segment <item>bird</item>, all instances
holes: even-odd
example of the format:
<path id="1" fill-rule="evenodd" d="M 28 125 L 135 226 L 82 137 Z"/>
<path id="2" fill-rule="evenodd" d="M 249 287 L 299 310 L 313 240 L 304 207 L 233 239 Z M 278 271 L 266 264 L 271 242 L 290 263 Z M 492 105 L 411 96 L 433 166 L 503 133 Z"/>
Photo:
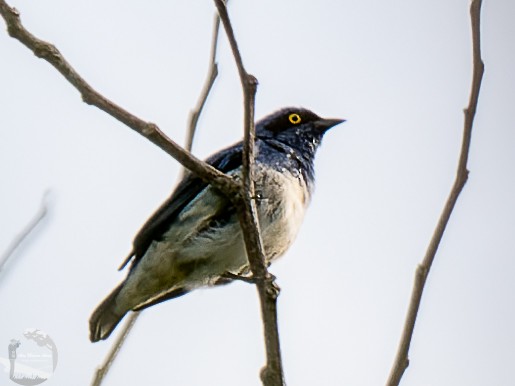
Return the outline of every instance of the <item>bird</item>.
<path id="1" fill-rule="evenodd" d="M 238 277 L 249 275 L 249 265 L 236 209 L 226 196 L 191 172 L 187 172 L 169 197 L 146 222 L 134 238 L 132 250 L 120 268 L 130 265 L 126 278 L 99 304 L 90 317 L 90 340 L 94 342 L 107 339 L 120 321 L 130 311 L 139 311 L 167 300 L 179 297 L 195 289 L 226 284 Z M 295 239 L 314 190 L 314 157 L 326 131 L 346 120 L 322 118 L 306 108 L 286 107 L 275 112 L 258 121 L 255 126 L 255 160 L 252 166 L 254 175 L 256 208 L 267 265 L 285 253 Z M 205 162 L 232 177 L 241 177 L 243 145 L 241 141 L 210 156 Z"/>

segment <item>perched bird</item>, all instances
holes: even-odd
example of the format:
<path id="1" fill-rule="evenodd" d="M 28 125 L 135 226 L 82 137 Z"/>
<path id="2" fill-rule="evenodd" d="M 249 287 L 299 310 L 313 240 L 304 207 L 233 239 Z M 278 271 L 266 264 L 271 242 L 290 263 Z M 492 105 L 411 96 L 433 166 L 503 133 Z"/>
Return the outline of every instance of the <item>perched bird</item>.
<path id="1" fill-rule="evenodd" d="M 147 221 L 134 239 L 132 250 L 120 270 L 131 260 L 129 274 L 96 309 L 90 319 L 90 338 L 92 342 L 107 338 L 125 314 L 131 310 L 138 311 L 166 300 L 181 296 L 199 287 L 225 284 L 231 281 L 225 274 L 245 275 L 249 272 L 246 252 L 236 210 L 226 197 L 191 173 L 187 173 L 170 197 Z M 267 264 L 285 253 L 296 237 L 314 188 L 314 157 L 322 138 L 328 129 L 345 121 L 341 119 L 325 119 L 306 109 L 289 107 L 278 111 L 256 123 L 255 158 L 254 170 L 257 210 Z M 241 174 L 243 144 L 239 142 L 232 146 L 220 151 L 208 158 L 206 162 L 221 171 L 231 175 Z"/>

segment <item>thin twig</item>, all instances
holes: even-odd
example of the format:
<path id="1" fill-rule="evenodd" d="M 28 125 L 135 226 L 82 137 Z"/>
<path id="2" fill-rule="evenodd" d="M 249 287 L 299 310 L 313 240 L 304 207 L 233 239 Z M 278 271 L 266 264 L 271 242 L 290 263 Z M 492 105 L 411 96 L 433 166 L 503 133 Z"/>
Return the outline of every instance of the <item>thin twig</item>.
<path id="1" fill-rule="evenodd" d="M 218 42 L 220 19 L 217 13 L 214 20 L 208 75 L 196 106 L 190 114 L 190 121 L 188 127 L 185 149 L 190 152 L 192 147 L 198 119 L 203 109 L 218 73 L 218 67 L 216 61 L 216 55 Z M 139 312 L 133 312 L 128 316 L 127 320 L 120 329 L 117 339 L 114 341 L 103 363 L 97 369 L 93 380 L 91 386 L 100 386 L 111 367 L 111 366 L 126 340 L 139 315 Z M 183 167 L 183 175 L 187 169 Z M 180 179 L 184 176 L 179 176 Z"/>
<path id="2" fill-rule="evenodd" d="M 216 57 L 218 42 L 220 19 L 219 15 L 216 13 L 214 21 L 212 37 L 211 51 L 208 74 L 200 96 L 194 109 L 190 113 L 187 137 L 185 147 L 186 150 L 191 151 L 192 146 L 198 120 L 218 74 L 218 65 L 216 61 Z"/>
<path id="3" fill-rule="evenodd" d="M 237 66 L 244 94 L 244 141 L 242 173 L 243 187 L 243 195 L 234 201 L 238 209 L 239 218 L 243 233 L 250 267 L 257 287 L 260 300 L 265 339 L 267 362 L 261 373 L 261 380 L 265 386 L 279 386 L 284 385 L 284 379 L 279 340 L 277 316 L 277 297 L 279 293 L 279 289 L 275 284 L 273 276 L 268 273 L 265 259 L 265 255 L 261 237 L 255 201 L 253 172 L 255 131 L 254 122 L 254 115 L 255 97 L 257 86 L 257 81 L 255 77 L 246 72 L 227 11 L 226 5 L 223 0 L 214 0 L 225 29 Z"/>
<path id="4" fill-rule="evenodd" d="M 480 20 L 481 0 L 473 0 L 470 7 L 473 53 L 473 76 L 468 107 L 464 111 L 464 125 L 462 142 L 456 178 L 442 212 L 422 262 L 417 267 L 414 284 L 402 334 L 397 353 L 386 386 L 397 386 L 409 364 L 408 353 L 421 300 L 427 277 L 451 214 L 459 196 L 468 178 L 467 164 L 470 146 L 472 129 L 477 106 L 484 67 L 481 57 L 480 42 Z"/>
<path id="5" fill-rule="evenodd" d="M 185 144 L 185 149 L 190 152 L 191 152 L 198 121 L 214 83 L 218 75 L 218 65 L 216 61 L 216 57 L 218 44 L 220 18 L 217 13 L 214 18 L 212 37 L 211 49 L 208 74 L 195 108 L 190 112 L 188 128 Z M 178 178 L 182 178 L 187 169 L 183 169 L 183 174 Z"/>
<path id="6" fill-rule="evenodd" d="M 10 258 L 14 255 L 15 251 L 19 248 L 22 243 L 27 240 L 36 227 L 37 227 L 48 213 L 47 200 L 47 194 L 45 193 L 42 200 L 40 207 L 37 212 L 34 216 L 19 234 L 13 239 L 11 243 L 3 254 L 0 258 L 0 272 L 2 271 L 5 265 Z"/>
<path id="7" fill-rule="evenodd" d="M 4 0 L 0 0 L 0 13 L 6 22 L 9 35 L 18 40 L 33 52 L 36 56 L 45 60 L 57 69 L 80 93 L 84 102 L 94 106 L 104 111 L 129 127 L 155 144 L 173 157 L 188 169 L 226 194 L 236 194 L 239 190 L 238 184 L 233 179 L 190 154 L 163 133 L 156 124 L 144 121 L 111 101 L 99 93 L 82 78 L 66 60 L 55 46 L 36 37 L 23 27 L 21 23 L 19 13 L 16 9 L 9 6 Z"/>
<path id="8" fill-rule="evenodd" d="M 127 337 L 135 324 L 137 319 L 140 314 L 139 312 L 132 312 L 128 317 L 121 331 L 117 336 L 116 340 L 112 345 L 104 361 L 96 370 L 94 377 L 92 381 L 91 386 L 100 386 L 103 380 L 107 374 L 110 368 L 117 356 Z"/>

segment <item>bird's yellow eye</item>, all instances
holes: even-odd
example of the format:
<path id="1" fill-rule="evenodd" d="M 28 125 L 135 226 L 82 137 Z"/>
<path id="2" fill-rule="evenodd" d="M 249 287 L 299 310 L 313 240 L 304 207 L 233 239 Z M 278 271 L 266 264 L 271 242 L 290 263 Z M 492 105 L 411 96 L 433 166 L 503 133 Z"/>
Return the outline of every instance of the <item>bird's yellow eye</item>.
<path id="1" fill-rule="evenodd" d="M 294 113 L 289 115 L 289 121 L 293 124 L 299 124 L 301 122 L 301 118 L 298 114 Z"/>

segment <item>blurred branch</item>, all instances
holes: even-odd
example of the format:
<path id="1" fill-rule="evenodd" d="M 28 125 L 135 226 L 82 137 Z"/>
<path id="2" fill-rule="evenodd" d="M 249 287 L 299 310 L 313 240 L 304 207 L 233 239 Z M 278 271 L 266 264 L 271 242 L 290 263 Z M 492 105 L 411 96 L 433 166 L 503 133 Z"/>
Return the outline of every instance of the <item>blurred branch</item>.
<path id="1" fill-rule="evenodd" d="M 116 340 L 112 345 L 104 361 L 96 370 L 91 386 L 100 386 L 103 380 L 117 356 L 127 337 L 135 324 L 140 313 L 138 312 L 132 312 L 128 317 L 121 331 L 117 336 Z"/>
<path id="2" fill-rule="evenodd" d="M 218 42 L 220 19 L 216 13 L 213 28 L 212 41 L 208 75 L 202 91 L 196 106 L 190 114 L 190 119 L 186 141 L 185 148 L 188 152 L 191 151 L 197 124 L 200 115 L 206 102 L 215 80 L 218 74 L 218 69 L 216 61 L 216 54 Z M 136 322 L 140 312 L 132 312 L 128 315 L 127 320 L 121 328 L 104 361 L 97 369 L 93 380 L 90 386 L 100 386 L 104 378 L 109 371 L 112 364 L 115 360 L 125 341 Z M 187 170 L 188 169 L 183 169 L 183 173 Z"/>
<path id="3" fill-rule="evenodd" d="M 484 66 L 481 56 L 480 37 L 480 20 L 481 0 L 473 0 L 470 7 L 470 12 L 472 32 L 473 58 L 473 73 L 471 89 L 468 107 L 464 111 L 464 124 L 463 135 L 456 177 L 448 198 L 446 202 L 422 262 L 417 267 L 414 284 L 402 334 L 395 360 L 388 378 L 387 385 L 392 386 L 398 385 L 409 363 L 408 353 L 421 300 L 426 281 L 444 232 L 459 195 L 468 179 L 468 173 L 467 164 L 471 140 L 472 129 L 478 101 Z"/>
<path id="4" fill-rule="evenodd" d="M 277 386 L 284 385 L 284 378 L 282 366 L 277 318 L 277 297 L 279 293 L 279 289 L 275 284 L 273 276 L 268 273 L 260 231 L 256 207 L 255 196 L 254 178 L 253 174 L 255 133 L 254 116 L 255 96 L 258 82 L 254 76 L 246 72 L 229 17 L 226 6 L 223 0 L 214 0 L 224 27 L 237 65 L 244 96 L 244 141 L 242 174 L 243 186 L 243 195 L 233 201 L 238 210 L 239 218 L 242 229 L 251 271 L 257 287 L 260 300 L 265 339 L 267 362 L 261 373 L 261 380 L 265 386 Z"/>
<path id="5" fill-rule="evenodd" d="M 200 96 L 199 97 L 196 107 L 190 112 L 188 129 L 185 146 L 185 150 L 191 151 L 198 120 L 215 81 L 218 75 L 218 65 L 216 61 L 216 58 L 219 34 L 220 18 L 218 14 L 216 14 L 214 20 L 212 38 L 211 51 L 208 74 Z"/>
<path id="6" fill-rule="evenodd" d="M 0 0 L 0 13 L 6 22 L 9 35 L 18 40 L 33 52 L 36 56 L 45 60 L 57 69 L 80 93 L 84 102 L 97 107 L 115 118 L 146 138 L 169 154 L 191 171 L 226 194 L 236 194 L 240 189 L 235 181 L 211 166 L 195 157 L 181 147 L 162 132 L 156 124 L 144 121 L 114 103 L 99 93 L 86 82 L 65 59 L 55 46 L 36 37 L 26 30 L 21 23 L 19 13 L 16 9 L 9 6 L 4 0 Z"/>
<path id="7" fill-rule="evenodd" d="M 0 273 L 7 262 L 14 254 L 14 253 L 20 246 L 20 245 L 26 241 L 34 230 L 41 222 L 48 213 L 47 198 L 47 193 L 45 193 L 42 200 L 39 210 L 21 232 L 16 236 L 7 249 L 0 258 Z"/>

